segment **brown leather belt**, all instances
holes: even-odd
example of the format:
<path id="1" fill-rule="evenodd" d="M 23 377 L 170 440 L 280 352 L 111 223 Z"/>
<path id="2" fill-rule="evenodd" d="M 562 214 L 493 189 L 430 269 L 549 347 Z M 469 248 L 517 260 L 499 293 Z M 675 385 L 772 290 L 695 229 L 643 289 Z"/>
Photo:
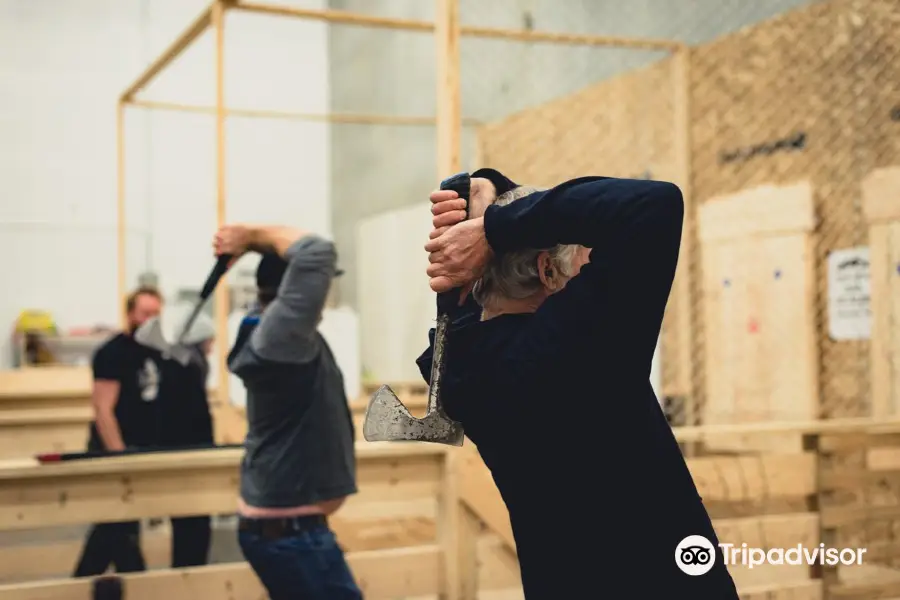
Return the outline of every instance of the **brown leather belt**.
<path id="1" fill-rule="evenodd" d="M 239 517 L 238 526 L 239 531 L 251 533 L 269 539 L 278 539 L 295 535 L 319 527 L 328 525 L 326 515 L 307 515 L 287 518 L 257 518 Z"/>

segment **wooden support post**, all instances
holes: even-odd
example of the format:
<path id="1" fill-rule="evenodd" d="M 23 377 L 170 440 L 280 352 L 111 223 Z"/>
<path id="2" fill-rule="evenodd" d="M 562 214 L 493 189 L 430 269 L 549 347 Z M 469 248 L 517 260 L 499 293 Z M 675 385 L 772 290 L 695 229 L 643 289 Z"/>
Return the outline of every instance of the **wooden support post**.
<path id="1" fill-rule="evenodd" d="M 816 462 L 816 494 L 808 498 L 807 506 L 808 510 L 819 514 L 819 541 L 827 548 L 837 547 L 837 540 L 836 529 L 822 519 L 822 508 L 830 491 L 825 487 L 826 449 L 822 443 L 822 434 L 816 433 L 810 433 L 802 436 L 802 446 L 804 451 L 814 453 Z M 829 598 L 830 589 L 838 583 L 838 568 L 834 566 L 815 564 L 810 566 L 810 578 L 822 581 L 822 598 Z"/>
<path id="2" fill-rule="evenodd" d="M 684 359 L 692 355 L 691 318 L 693 298 L 691 292 L 692 275 L 691 271 L 696 237 L 694 225 L 695 221 L 693 213 L 691 152 L 690 61 L 690 49 L 686 45 L 673 55 L 675 120 L 674 129 L 677 166 L 677 183 L 682 191 L 685 207 L 684 223 L 677 275 L 673 292 L 676 313 L 671 316 L 671 323 L 675 329 L 675 339 L 664 340 L 675 344 L 675 352 L 668 354 L 679 358 L 674 365 L 663 366 L 676 372 L 668 394 L 685 397 L 685 426 L 697 425 L 696 414 L 697 389 L 692 384 L 691 362 Z"/>
<path id="3" fill-rule="evenodd" d="M 691 159 L 690 50 L 688 46 L 683 46 L 673 54 L 675 106 L 674 140 L 677 165 L 677 182 L 682 192 L 684 204 L 683 230 L 676 276 L 673 287 L 671 306 L 675 313 L 665 315 L 666 319 L 674 331 L 674 335 L 663 336 L 663 349 L 668 345 L 674 346 L 674 351 L 662 352 L 663 370 L 674 371 L 674 381 L 663 378 L 663 394 L 682 398 L 682 412 L 680 422 L 688 426 L 698 426 L 698 403 L 700 399 L 700 391 L 694 375 L 695 362 L 686 358 L 695 355 L 693 345 L 693 325 L 694 303 L 699 299 L 693 292 L 698 270 L 695 265 L 697 241 L 694 202 L 691 191 L 692 168 Z M 685 456 L 697 456 L 699 448 L 698 444 L 689 443 L 682 446 Z M 667 358 L 674 359 L 675 364 L 664 364 Z"/>
<path id="4" fill-rule="evenodd" d="M 436 68 L 437 78 L 437 159 L 438 177 L 441 179 L 457 172 L 461 169 L 460 159 L 461 111 L 459 43 L 460 37 L 458 0 L 437 0 L 435 34 L 437 63 Z"/>
<path id="5" fill-rule="evenodd" d="M 120 325 L 123 330 L 127 327 L 127 319 L 125 303 L 125 298 L 127 294 L 127 261 L 125 187 L 125 149 L 124 116 L 125 104 L 120 101 L 117 106 L 117 234 L 117 303 Z"/>
<path id="6" fill-rule="evenodd" d="M 458 484 L 459 473 L 457 467 L 459 459 L 458 452 L 450 451 L 444 457 L 444 470 L 437 516 L 437 530 L 438 540 L 442 550 L 442 562 L 440 592 L 439 596 L 440 600 L 462 600 L 461 586 L 462 580 L 460 561 L 461 550 L 460 529 L 460 502 Z"/>
<path id="7" fill-rule="evenodd" d="M 225 2 L 218 0 L 212 8 L 212 19 L 215 32 L 216 98 L 216 173 L 217 227 L 224 226 L 226 215 L 226 110 L 224 92 L 224 34 Z M 216 331 L 215 343 L 218 369 L 217 393 L 219 401 L 224 404 L 230 403 L 229 385 L 230 381 L 227 363 L 229 296 L 226 273 L 215 292 L 215 309 Z"/>
<path id="8" fill-rule="evenodd" d="M 458 514 L 458 535 L 457 539 L 459 574 L 460 581 L 459 588 L 460 600 L 477 600 L 479 576 L 478 563 L 478 539 L 482 528 L 480 520 L 476 516 L 464 503 L 460 502 Z"/>
<path id="9" fill-rule="evenodd" d="M 440 179 L 461 171 L 460 157 L 461 111 L 459 48 L 460 33 L 459 26 L 459 9 L 458 0 L 436 0 L 435 27 L 437 88 L 436 92 L 437 104 L 436 108 L 437 172 Z M 440 507 L 439 535 L 444 553 L 441 599 L 446 600 L 459 600 L 461 596 L 460 586 L 461 578 L 459 560 L 459 508 L 457 463 L 459 458 L 458 451 L 451 451 L 446 456 L 445 482 Z"/>

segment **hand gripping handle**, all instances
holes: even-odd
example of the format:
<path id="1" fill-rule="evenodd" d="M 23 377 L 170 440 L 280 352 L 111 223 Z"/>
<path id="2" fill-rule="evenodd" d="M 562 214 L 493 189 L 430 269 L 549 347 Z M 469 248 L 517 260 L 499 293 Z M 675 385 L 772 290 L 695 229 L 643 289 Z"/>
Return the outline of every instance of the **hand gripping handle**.
<path id="1" fill-rule="evenodd" d="M 451 176 L 443 180 L 440 185 L 440 190 L 449 190 L 457 192 L 458 196 L 466 201 L 466 218 L 469 218 L 469 204 L 471 189 L 471 178 L 469 174 L 465 172 L 461 172 Z"/>
<path id="2" fill-rule="evenodd" d="M 471 176 L 465 172 L 461 172 L 446 178 L 440 183 L 440 190 L 451 190 L 457 192 L 458 196 L 466 201 L 466 220 L 470 215 Z M 438 310 L 438 317 L 448 314 L 458 304 L 462 288 L 456 288 L 445 292 L 439 293 L 437 298 Z"/>

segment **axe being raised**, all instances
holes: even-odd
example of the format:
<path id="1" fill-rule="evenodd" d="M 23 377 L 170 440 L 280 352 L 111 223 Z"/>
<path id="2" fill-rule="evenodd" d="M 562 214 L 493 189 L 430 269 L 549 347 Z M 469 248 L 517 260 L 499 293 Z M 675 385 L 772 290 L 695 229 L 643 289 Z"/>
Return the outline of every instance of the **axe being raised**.
<path id="1" fill-rule="evenodd" d="M 447 303 L 439 301 L 433 348 L 433 355 L 429 390 L 425 416 L 421 418 L 414 417 L 387 384 L 381 386 L 370 400 L 365 417 L 363 429 L 364 438 L 368 441 L 419 441 L 459 446 L 463 445 L 464 431 L 461 424 L 448 417 L 441 404 L 441 384 L 447 353 L 446 335 L 450 320 Z M 466 211 L 468 217 L 471 185 L 468 173 L 460 173 L 445 179 L 439 189 L 456 191 L 460 199 L 466 200 Z M 458 299 L 461 289 L 441 293 L 439 298 Z"/>
<path id="2" fill-rule="evenodd" d="M 193 355 L 190 346 L 198 340 L 191 337 L 193 327 L 206 301 L 212 294 L 221 279 L 229 269 L 234 257 L 230 255 L 223 255 L 218 258 L 216 263 L 206 280 L 201 291 L 198 299 L 174 343 L 169 343 L 163 334 L 162 327 L 158 317 L 147 320 L 135 333 L 135 340 L 142 345 L 158 350 L 166 357 L 171 357 L 183 365 L 188 365 Z"/>

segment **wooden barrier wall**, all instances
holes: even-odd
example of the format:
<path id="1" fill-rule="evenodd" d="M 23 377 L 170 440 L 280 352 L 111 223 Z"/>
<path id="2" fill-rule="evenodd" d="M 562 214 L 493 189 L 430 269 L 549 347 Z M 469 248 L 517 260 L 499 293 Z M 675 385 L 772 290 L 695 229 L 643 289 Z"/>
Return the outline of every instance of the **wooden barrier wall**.
<path id="1" fill-rule="evenodd" d="M 230 514 L 236 510 L 240 449 L 215 450 L 109 458 L 42 466 L 27 460 L 9 461 L 0 467 L 0 530 L 10 531 L 114 521 L 200 514 Z M 385 598 L 434 594 L 440 590 L 444 551 L 440 549 L 447 534 L 440 526 L 453 523 L 445 506 L 457 502 L 449 492 L 444 446 L 363 443 L 357 447 L 359 493 L 350 498 L 331 522 L 342 544 L 350 551 L 367 596 Z M 196 576 L 186 578 L 178 572 L 161 572 L 138 577 L 128 597 L 143 597 L 143 585 L 172 590 L 173 598 L 187 598 L 188 592 L 204 597 L 219 597 L 226 589 L 247 590 L 259 586 L 243 564 L 199 569 Z M 0 597 L 25 597 L 41 588 L 45 598 L 68 598 L 84 592 L 85 581 L 69 581 L 44 584 L 24 584 L 0 588 Z M 258 597 L 258 592 L 239 597 Z"/>
<path id="2" fill-rule="evenodd" d="M 0 459 L 23 456 L 31 456 L 44 452 L 63 452 L 84 450 L 88 437 L 88 425 L 92 419 L 92 411 L 90 406 L 91 386 L 90 370 L 86 368 L 49 366 L 0 371 Z"/>
<path id="3" fill-rule="evenodd" d="M 171 528 L 161 517 L 193 512 L 225 514 L 233 513 L 237 482 L 234 469 L 240 451 L 226 449 L 180 455 L 132 457 L 37 467 L 31 452 L 62 448 L 62 438 L 50 434 L 44 423 L 17 422 L 27 446 L 9 449 L 12 459 L 0 462 L 0 583 L 17 584 L 0 590 L 13 597 L 81 598 L 85 593 L 87 581 L 34 582 L 69 576 L 84 542 L 84 522 L 142 517 L 142 545 L 149 568 L 164 571 L 129 578 L 129 597 L 144 597 L 159 589 L 171 590 L 175 598 L 210 593 L 225 586 L 257 598 L 255 577 L 242 565 L 226 565 L 183 571 L 177 579 L 167 569 L 170 560 Z M 442 539 L 438 523 L 449 518 L 438 501 L 447 491 L 448 473 L 433 460 L 446 449 L 427 445 L 417 452 L 414 446 L 359 443 L 359 492 L 331 522 L 358 575 L 375 597 L 433 595 L 439 591 L 442 554 L 436 554 Z M 46 419 L 77 409 L 57 404 L 89 404 L 89 373 L 84 369 L 44 372 L 40 378 L 17 372 L 0 374 L 12 378 L 18 385 L 4 387 L 14 411 L 0 411 L 0 427 L 30 406 L 52 399 Z M 485 567 L 477 573 L 477 587 L 501 594 L 520 585 L 516 560 L 492 530 L 482 527 L 475 533 L 477 561 Z M 240 442 L 247 427 L 242 410 L 211 403 L 218 436 L 224 436 L 227 443 Z M 424 411 L 427 387 L 424 383 L 394 382 L 391 387 L 417 415 Z M 350 403 L 358 439 L 362 440 L 362 423 L 369 396 L 379 386 L 368 385 L 364 396 Z M 74 450 L 83 449 L 89 416 L 72 427 Z M 389 452 L 377 460 L 379 450 Z"/>
<path id="4" fill-rule="evenodd" d="M 894 524 L 900 514 L 900 497 L 895 488 L 900 467 L 900 424 L 838 421 L 676 428 L 676 436 L 683 444 L 735 438 L 751 453 L 691 457 L 687 463 L 723 542 L 763 548 L 817 547 L 867 547 L 870 553 L 862 566 L 811 569 L 805 565 L 730 566 L 744 600 L 820 600 L 825 597 L 862 600 L 900 593 L 900 572 L 889 567 L 900 555 Z M 333 517 L 333 526 L 369 596 L 375 598 L 433 598 L 447 585 L 457 586 L 448 597 L 474 599 L 474 592 L 514 593 L 521 585 L 507 510 L 472 443 L 456 450 L 437 445 L 358 443 L 360 493 Z M 86 462 L 39 466 L 30 458 L 0 464 L 0 529 L 4 536 L 29 536 L 48 527 L 71 527 L 87 522 L 153 518 L 194 514 L 230 514 L 236 509 L 238 449 L 223 449 L 175 454 L 107 458 Z M 255 598 L 261 593 L 256 580 L 242 563 L 173 571 L 165 569 L 170 538 L 162 526 L 143 539 L 151 564 L 163 570 L 125 577 L 130 598 L 144 598 L 164 589 L 173 600 L 192 597 Z M 0 545 L 0 578 L 5 580 L 57 576 L 70 569 L 82 540 L 76 536 L 62 542 Z M 87 581 L 66 579 L 0 586 L 2 598 L 72 599 L 85 597 Z M 424 408 L 424 383 L 395 384 L 391 386 L 418 413 Z M 755 441 L 773 437 L 803 438 L 801 448 Z M 746 218 L 724 222 L 747 228 L 759 221 Z M 362 418 L 366 398 L 352 404 L 356 419 Z M 807 213 L 798 199 L 798 217 Z"/>
<path id="5" fill-rule="evenodd" d="M 874 170 L 863 182 L 864 207 L 869 228 L 869 233 L 872 311 L 873 316 L 871 348 L 872 407 L 874 416 L 893 416 L 900 413 L 900 166 Z"/>
<path id="6" fill-rule="evenodd" d="M 858 416 L 868 413 L 867 340 L 834 340 L 829 333 L 827 258 L 831 251 L 866 245 L 866 229 L 860 208 L 861 182 L 871 169 L 900 158 L 883 140 L 883 130 L 897 126 L 890 121 L 891 106 L 881 82 L 894 80 L 897 74 L 897 52 L 889 40 L 899 34 L 894 3 L 881 1 L 833 0 L 800 8 L 692 50 L 692 156 L 693 190 L 698 204 L 761 185 L 790 185 L 802 180 L 811 182 L 818 223 L 815 249 L 817 338 L 820 360 L 820 414 L 824 417 Z M 707 329 L 696 332 L 701 339 L 708 335 Z M 701 364 L 700 370 L 709 370 L 713 365 Z"/>
<path id="7" fill-rule="evenodd" d="M 46 452 L 74 452 L 84 450 L 88 441 L 89 426 L 94 417 L 91 402 L 92 379 L 89 367 L 49 366 L 0 371 L 0 460 L 34 455 Z M 246 432 L 246 424 L 243 410 L 218 400 L 214 390 L 209 390 L 211 416 L 213 420 L 217 444 L 241 443 Z"/>
<path id="8" fill-rule="evenodd" d="M 704 203 L 699 210 L 699 238 L 703 247 L 702 260 L 704 320 L 708 327 L 705 342 L 707 362 L 703 422 L 709 424 L 809 421 L 818 417 L 818 381 L 814 287 L 814 218 L 812 189 L 808 181 L 790 186 L 763 186 Z M 800 447 L 800 436 L 758 437 L 746 440 L 737 435 L 707 440 L 707 448 L 750 450 L 755 442 Z"/>
<path id="9" fill-rule="evenodd" d="M 94 418 L 90 404 L 91 382 L 89 369 L 81 367 L 71 368 L 43 367 L 39 369 L 0 371 L 0 460 L 11 458 L 28 457 L 47 452 L 72 452 L 85 450 L 89 425 Z M 214 424 L 216 442 L 221 445 L 241 443 L 246 435 L 246 416 L 243 408 L 225 404 L 218 400 L 215 393 L 210 392 L 210 409 Z M 420 382 L 394 382 L 391 387 L 415 415 L 424 411 L 428 385 Z M 369 398 L 381 384 L 365 384 L 362 397 L 351 401 L 351 406 L 357 439 L 362 440 L 362 423 Z"/>
<path id="10" fill-rule="evenodd" d="M 870 600 L 900 596 L 900 571 L 889 566 L 900 557 L 900 546 L 893 537 L 892 522 L 900 513 L 900 497 L 884 491 L 884 482 L 896 480 L 900 465 L 900 424 L 895 421 L 887 426 L 865 421 L 841 421 L 676 428 L 676 436 L 682 443 L 703 442 L 731 435 L 750 441 L 747 446 L 767 449 L 753 454 L 688 458 L 688 465 L 722 543 L 765 550 L 802 548 L 866 549 L 859 564 L 734 564 L 728 566 L 743 600 Z M 511 553 L 515 548 L 507 512 L 489 475 L 474 449 L 468 445 L 461 450 L 459 497 L 463 508 L 460 522 L 479 523 L 495 531 L 498 539 Z M 755 439 L 787 435 L 803 438 L 802 448 L 786 449 Z M 463 534 L 460 544 L 464 555 L 471 556 L 476 544 Z M 478 589 L 476 584 L 466 584 L 464 565 L 462 590 Z M 865 536 L 859 536 L 864 527 L 870 528 Z"/>

